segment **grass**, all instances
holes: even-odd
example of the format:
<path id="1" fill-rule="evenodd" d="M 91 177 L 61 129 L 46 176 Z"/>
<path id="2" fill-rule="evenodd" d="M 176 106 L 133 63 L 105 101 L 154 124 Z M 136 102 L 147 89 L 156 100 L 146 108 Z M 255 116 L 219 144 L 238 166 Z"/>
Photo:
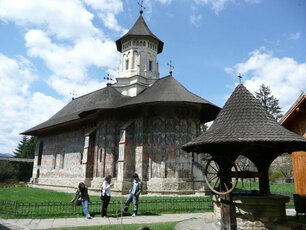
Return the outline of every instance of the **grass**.
<path id="1" fill-rule="evenodd" d="M 23 202 L 25 203 L 32 202 L 48 202 L 52 203 L 57 202 L 63 202 L 63 204 L 56 205 L 37 205 L 38 207 L 24 205 L 20 205 L 18 209 L 19 215 L 17 218 L 21 218 L 20 214 L 24 214 L 28 217 L 38 217 L 42 218 L 53 217 L 74 217 L 82 215 L 82 211 L 81 206 L 67 205 L 74 195 L 73 193 L 66 193 L 23 186 L 14 187 L 13 185 L 9 187 L 0 187 L 0 200 Z M 139 213 L 143 215 L 148 214 L 175 213 L 182 213 L 203 212 L 212 211 L 212 207 L 209 207 L 210 203 L 210 198 L 196 197 L 189 196 L 181 197 L 150 197 L 146 196 L 141 198 L 140 196 Z M 292 196 L 295 191 L 294 184 L 283 184 L 271 183 L 271 192 Z M 109 212 L 110 215 L 115 215 L 119 213 L 127 197 L 112 197 L 111 202 L 114 202 L 110 205 Z M 91 200 L 96 204 L 90 206 L 90 211 L 97 214 L 100 212 L 101 206 L 101 202 L 99 196 L 91 196 Z M 245 190 L 258 189 L 258 183 L 244 182 L 244 185 L 238 182 L 237 190 L 241 189 Z M 0 214 L 0 217 L 7 218 L 16 218 L 16 216 L 4 214 Z M 287 204 L 286 208 L 294 208 L 293 199 Z M 119 203 L 115 204 L 116 201 L 121 201 L 122 204 Z M 12 210 L 14 210 L 14 206 L 12 205 Z M 130 213 L 133 206 L 131 206 Z M 176 200 L 174 202 L 170 200 Z"/>
<path id="2" fill-rule="evenodd" d="M 152 230 L 174 230 L 176 225 L 179 222 L 172 222 L 168 223 L 150 224 L 131 224 L 123 225 L 123 229 L 126 230 L 136 230 L 143 226 L 147 226 L 148 227 Z M 70 230 L 78 229 L 83 230 L 81 229 L 88 230 L 119 230 L 121 229 L 120 225 L 105 225 L 103 226 L 82 227 L 66 228 L 55 228 L 55 230 Z"/>
<path id="3" fill-rule="evenodd" d="M 38 218 L 63 217 L 74 217 L 82 215 L 82 210 L 80 206 L 71 205 L 68 203 L 75 194 L 58 192 L 42 189 L 27 187 L 13 187 L 0 188 L 0 200 L 13 201 L 27 203 L 31 203 L 31 205 L 19 203 L 18 206 L 18 215 L 17 216 L 6 214 L 0 214 L 0 217 L 7 218 L 18 218 L 31 217 Z M 143 215 L 150 214 L 173 213 L 182 213 L 203 212 L 212 211 L 212 207 L 209 207 L 210 203 L 210 198 L 198 197 L 149 197 L 140 197 L 139 210 L 139 214 Z M 115 216 L 120 214 L 120 211 L 123 207 L 126 197 L 112 197 L 110 206 L 108 210 L 110 215 Z M 97 215 L 101 212 L 101 202 L 99 196 L 90 196 L 93 204 L 89 206 L 90 212 Z M 10 209 L 10 213 L 15 213 L 15 203 L 7 206 L 6 210 Z M 130 216 L 134 205 L 131 205 L 129 214 Z M 53 203 L 56 202 L 61 202 L 63 203 L 51 204 L 47 204 L 47 202 Z M 38 203 L 34 204 L 32 202 L 43 202 L 43 204 Z"/>
<path id="4" fill-rule="evenodd" d="M 306 224 L 306 217 L 305 215 L 303 216 L 299 216 L 299 219 L 296 219 L 296 216 L 287 216 L 287 221 L 298 223 L 302 224 Z"/>
<path id="5" fill-rule="evenodd" d="M 271 181 L 270 185 L 270 189 L 271 193 L 276 194 L 294 194 L 295 192 L 295 185 L 292 183 L 272 183 Z M 240 182 L 239 181 L 235 189 L 250 190 L 259 190 L 259 184 L 256 182 L 244 182 L 243 184 Z"/>

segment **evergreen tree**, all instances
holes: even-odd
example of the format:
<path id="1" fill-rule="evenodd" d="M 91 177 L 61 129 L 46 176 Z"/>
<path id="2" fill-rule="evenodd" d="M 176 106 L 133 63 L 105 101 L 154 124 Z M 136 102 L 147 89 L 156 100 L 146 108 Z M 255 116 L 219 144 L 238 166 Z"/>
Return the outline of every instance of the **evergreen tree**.
<path id="1" fill-rule="evenodd" d="M 260 101 L 262 105 L 269 114 L 270 114 L 278 121 L 283 117 L 281 109 L 279 105 L 279 100 L 274 97 L 271 93 L 270 87 L 263 84 L 260 87 L 259 92 L 255 92 L 256 96 L 256 98 Z"/>
<path id="2" fill-rule="evenodd" d="M 207 131 L 208 127 L 206 124 L 201 124 L 200 127 L 200 132 L 201 134 Z"/>
<path id="3" fill-rule="evenodd" d="M 33 159 L 35 154 L 35 150 L 36 146 L 37 138 L 32 136 L 29 138 L 28 138 L 25 136 L 24 135 L 22 139 L 19 143 L 14 153 L 15 157 L 22 158 L 31 158 Z"/>
<path id="4" fill-rule="evenodd" d="M 26 147 L 28 140 L 27 136 L 23 136 L 21 141 L 19 142 L 17 147 L 13 153 L 15 157 L 20 158 L 22 157 L 22 152 L 23 152 L 25 147 Z"/>

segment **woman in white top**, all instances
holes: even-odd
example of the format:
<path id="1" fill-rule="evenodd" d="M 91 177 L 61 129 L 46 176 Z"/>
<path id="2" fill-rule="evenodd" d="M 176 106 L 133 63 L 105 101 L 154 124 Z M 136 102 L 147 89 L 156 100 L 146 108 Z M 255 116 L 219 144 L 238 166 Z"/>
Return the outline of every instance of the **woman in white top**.
<path id="1" fill-rule="evenodd" d="M 111 196 L 111 187 L 113 187 L 113 183 L 112 185 L 111 182 L 112 177 L 109 175 L 105 177 L 102 187 L 102 192 L 101 197 L 102 203 L 103 203 L 101 216 L 104 217 L 108 216 L 107 215 L 107 208 L 109 204 Z"/>

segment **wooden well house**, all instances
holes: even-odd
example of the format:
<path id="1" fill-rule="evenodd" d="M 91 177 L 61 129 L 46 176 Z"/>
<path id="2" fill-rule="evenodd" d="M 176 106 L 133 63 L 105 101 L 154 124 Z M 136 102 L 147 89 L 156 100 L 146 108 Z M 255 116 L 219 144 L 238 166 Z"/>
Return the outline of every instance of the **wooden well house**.
<path id="1" fill-rule="evenodd" d="M 189 152 L 200 153 L 209 153 L 212 158 L 208 161 L 204 171 L 205 179 L 213 193 L 214 209 L 217 224 L 223 229 L 276 229 L 276 225 L 283 225 L 286 221 L 285 204 L 289 201 L 289 197 L 270 193 L 268 170 L 272 162 L 280 155 L 285 152 L 306 151 L 306 139 L 290 131 L 279 125 L 275 119 L 265 111 L 261 104 L 242 84 L 239 84 L 225 104 L 223 108 L 208 131 L 184 145 L 182 149 Z M 258 178 L 259 184 L 259 191 L 252 191 L 252 193 L 237 193 L 233 192 L 238 180 L 245 178 Z M 235 161 L 241 154 L 253 162 L 258 171 L 242 171 L 237 168 Z"/>

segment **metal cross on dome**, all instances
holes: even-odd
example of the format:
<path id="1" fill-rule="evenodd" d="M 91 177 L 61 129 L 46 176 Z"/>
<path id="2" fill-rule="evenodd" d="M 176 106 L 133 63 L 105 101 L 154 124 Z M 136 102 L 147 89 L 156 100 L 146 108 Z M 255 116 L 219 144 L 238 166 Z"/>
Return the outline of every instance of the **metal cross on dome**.
<path id="1" fill-rule="evenodd" d="M 175 68 L 174 67 L 172 64 L 172 60 L 169 60 L 171 61 L 167 64 L 169 67 L 169 72 L 172 77 L 172 75 L 173 71 L 171 71 Z"/>
<path id="2" fill-rule="evenodd" d="M 107 80 L 107 86 L 111 86 L 113 84 L 111 82 L 115 80 L 113 79 L 111 74 L 108 73 L 107 75 L 108 76 L 103 78 Z"/>
<path id="3" fill-rule="evenodd" d="M 240 73 L 239 73 L 237 77 L 239 78 L 240 85 L 242 82 L 241 81 L 242 77 Z"/>
<path id="4" fill-rule="evenodd" d="M 72 93 L 71 91 L 70 94 L 72 98 L 73 101 L 77 95 L 73 89 Z"/>
<path id="5" fill-rule="evenodd" d="M 138 4 L 140 7 L 140 14 L 141 14 L 144 12 L 142 11 L 146 9 L 143 4 L 143 0 L 139 1 L 141 2 L 138 2 Z"/>

